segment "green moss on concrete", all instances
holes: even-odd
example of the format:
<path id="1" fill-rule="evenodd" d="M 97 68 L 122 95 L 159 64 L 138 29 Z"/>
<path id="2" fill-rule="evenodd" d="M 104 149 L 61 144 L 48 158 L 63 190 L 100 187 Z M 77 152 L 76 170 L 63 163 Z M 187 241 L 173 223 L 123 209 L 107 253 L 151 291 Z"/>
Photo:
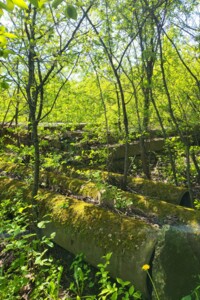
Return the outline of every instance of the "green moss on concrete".
<path id="1" fill-rule="evenodd" d="M 97 243 L 100 243 L 104 246 L 105 250 L 108 246 L 114 250 L 117 242 L 121 249 L 128 248 L 129 242 L 134 240 L 136 244 L 141 244 L 142 239 L 144 239 L 143 235 L 147 233 L 147 231 L 152 227 L 143 222 L 134 220 L 134 230 L 136 231 L 140 230 L 139 235 L 130 234 L 130 230 L 133 229 L 133 219 L 129 218 L 125 218 L 121 216 L 117 216 L 110 211 L 100 208 L 88 203 L 81 201 L 69 198 L 63 198 L 62 196 L 56 195 L 50 196 L 48 193 L 45 200 L 43 195 L 42 205 L 43 209 L 45 204 L 45 212 L 50 213 L 52 220 L 57 224 L 61 224 L 72 227 L 74 231 L 82 235 L 87 236 L 88 232 L 88 226 L 90 226 L 89 235 L 90 235 L 92 230 L 94 236 L 97 235 L 98 237 Z M 123 232 L 123 240 L 119 239 Z M 112 230 L 112 234 L 110 237 L 110 228 Z M 88 235 L 88 239 L 90 238 Z"/>
<path id="2" fill-rule="evenodd" d="M 124 217 L 117 215 L 112 212 L 82 201 L 54 194 L 54 195 L 46 194 L 45 198 L 43 194 L 43 197 L 40 204 L 43 210 L 43 215 L 48 214 L 51 221 L 44 232 L 49 233 L 55 230 L 57 233 L 55 240 L 61 246 L 76 254 L 83 251 L 90 263 L 95 264 L 99 263 L 101 256 L 109 252 L 113 252 L 113 260 L 111 263 L 111 271 L 114 276 L 118 276 L 136 283 L 137 287 L 143 290 L 147 295 L 146 282 L 146 274 L 141 269 L 143 264 L 150 261 L 156 241 L 157 229 L 150 225 L 142 221 Z M 136 275 L 134 269 L 137 270 Z"/>
<path id="3" fill-rule="evenodd" d="M 173 204 L 168 203 L 164 201 L 159 201 L 141 194 L 129 193 L 121 191 L 121 197 L 126 198 L 128 203 L 133 202 L 130 206 L 137 215 L 137 210 L 140 210 L 148 216 L 155 216 L 160 224 L 171 223 L 169 224 L 180 223 L 189 224 L 194 228 L 200 229 L 199 228 L 200 212 L 191 209 L 183 208 Z M 102 192 L 94 183 L 82 180 L 78 178 L 70 178 L 64 175 L 56 174 L 51 172 L 47 172 L 41 171 L 41 178 L 42 182 L 46 182 L 46 185 L 52 188 L 57 191 L 65 192 L 70 190 L 74 194 L 91 197 L 97 200 L 101 203 L 103 198 L 102 196 Z M 111 176 L 109 180 L 121 181 L 122 176 L 118 174 L 113 175 L 103 171 L 101 176 L 105 179 L 104 180 L 108 179 L 108 175 Z M 144 186 L 144 179 L 138 178 L 139 179 L 134 179 L 137 183 L 139 187 Z M 104 198 L 103 202 L 108 203 L 111 207 L 114 203 L 113 199 L 105 199 Z M 16 168 L 16 165 L 10 164 L 5 163 L 5 168 Z M 110 196 L 106 193 L 106 197 L 111 197 L 113 198 L 113 194 Z M 29 173 L 28 168 L 23 173 Z M 183 191 L 179 187 L 178 192 Z M 156 187 L 156 184 L 153 183 L 153 186 Z"/>
<path id="4" fill-rule="evenodd" d="M 59 194 L 49 192 L 44 190 L 40 190 L 38 196 L 38 202 L 41 220 L 46 215 L 50 221 L 44 231 L 47 235 L 56 232 L 55 242 L 64 248 L 76 254 L 81 252 L 85 253 L 88 261 L 95 265 L 99 263 L 100 257 L 108 252 L 113 252 L 110 267 L 111 275 L 121 277 L 125 280 L 130 280 L 148 297 L 148 292 L 146 282 L 146 273 L 141 270 L 142 265 L 148 263 L 153 259 L 153 278 L 159 289 L 160 296 L 162 300 L 177 300 L 180 294 L 180 290 L 186 293 L 189 289 L 194 287 L 194 283 L 200 270 L 199 255 L 200 242 L 199 231 L 199 226 L 200 214 L 191 209 L 187 209 L 164 202 L 160 202 L 161 208 L 156 205 L 156 213 L 159 213 L 166 218 L 169 211 L 176 207 L 176 211 L 174 216 L 178 216 L 180 220 L 178 226 L 167 226 L 160 230 L 142 221 L 117 215 L 110 211 L 69 197 L 65 197 Z M 15 180 L 0 178 L 0 194 L 9 197 L 14 196 L 20 187 L 24 188 L 24 198 L 26 202 L 30 196 L 30 188 L 24 184 Z M 141 206 L 146 206 L 153 211 L 153 208 L 142 195 L 138 201 Z M 156 246 L 155 257 L 152 256 L 154 252 Z"/>
<path id="5" fill-rule="evenodd" d="M 194 232 L 191 227 L 185 226 L 175 226 L 177 227 L 165 226 L 158 236 L 158 241 L 153 262 L 153 274 L 154 282 L 157 287 L 157 291 L 161 300 L 177 300 L 189 294 L 197 285 L 199 281 L 200 259 L 199 251 L 200 247 L 200 238 L 199 233 Z M 155 295 L 154 295 L 153 299 L 157 299 Z"/>
<path id="6" fill-rule="evenodd" d="M 187 207 L 192 207 L 192 203 L 190 202 L 188 193 L 188 189 L 184 187 L 177 187 L 171 184 L 138 178 L 128 176 L 128 181 L 127 186 L 135 193 L 143 195 L 148 198 L 166 202 L 178 205 L 180 204 L 184 206 L 184 203 L 180 203 L 184 195 L 187 197 Z M 103 171 L 83 169 L 81 170 L 77 170 L 73 169 L 72 171 L 65 168 L 63 171 L 64 173 L 69 174 L 74 177 L 80 177 L 84 179 L 91 178 L 95 172 L 99 172 L 100 179 L 101 179 L 119 187 L 123 186 L 123 175 L 115 173 L 110 173 Z"/>
<path id="7" fill-rule="evenodd" d="M 188 190 L 184 187 L 177 187 L 171 184 L 144 179 L 142 178 L 137 178 L 129 176 L 128 177 L 128 181 L 127 185 L 132 191 L 136 193 L 141 194 L 150 198 L 168 202 L 169 203 L 176 204 L 180 204 L 183 196 Z M 103 171 L 102 176 L 112 184 L 121 186 L 123 182 L 123 176 L 119 174 L 113 173 L 108 173 L 104 172 Z"/>
<path id="8" fill-rule="evenodd" d="M 180 204 L 182 197 L 187 191 L 187 189 L 183 187 L 177 187 L 173 185 L 165 183 L 152 181 L 143 179 L 141 178 L 130 178 L 129 176 L 128 185 L 128 186 L 137 192 L 142 194 L 144 195 L 148 195 L 149 198 L 153 197 L 159 200 L 162 200 L 171 203 L 176 204 Z"/>

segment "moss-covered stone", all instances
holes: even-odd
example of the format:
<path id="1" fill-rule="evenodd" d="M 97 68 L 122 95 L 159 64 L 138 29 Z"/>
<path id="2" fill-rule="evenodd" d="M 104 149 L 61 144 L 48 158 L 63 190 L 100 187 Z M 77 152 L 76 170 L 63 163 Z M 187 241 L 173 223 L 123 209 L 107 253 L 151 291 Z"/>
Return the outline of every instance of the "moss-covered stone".
<path id="1" fill-rule="evenodd" d="M 179 300 L 183 296 L 189 293 L 197 285 L 197 277 L 200 272 L 200 257 L 199 253 L 200 245 L 200 241 L 199 214 L 193 220 L 191 216 L 196 214 L 193 210 L 184 208 L 177 206 L 176 209 L 185 217 L 176 225 L 170 226 L 168 225 L 161 228 L 155 227 L 141 220 L 125 217 L 114 213 L 110 211 L 88 203 L 58 194 L 43 190 L 39 190 L 38 199 L 37 197 L 40 215 L 40 219 L 47 218 L 50 220 L 43 232 L 49 236 L 52 232 L 56 232 L 55 241 L 59 245 L 75 254 L 82 252 L 86 255 L 86 259 L 95 266 L 99 263 L 102 256 L 109 252 L 113 253 L 110 264 L 110 270 L 113 277 L 120 277 L 126 280 L 130 280 L 139 289 L 143 292 L 144 298 L 151 299 L 150 295 L 152 291 L 148 287 L 147 273 L 141 269 L 143 264 L 150 264 L 154 282 L 161 300 Z M 24 201 L 29 201 L 30 197 L 30 188 L 23 183 L 13 180 L 5 178 L 0 178 L 0 188 L 1 202 L 6 197 L 14 197 L 19 188 L 23 188 Z M 165 202 L 163 203 L 169 210 L 169 205 L 174 206 Z M 141 198 L 140 202 L 147 201 Z M 153 299 L 156 299 L 155 294 L 153 294 Z"/>
<path id="2" fill-rule="evenodd" d="M 144 263 L 150 263 L 151 257 L 154 251 L 158 229 L 142 221 L 117 215 L 112 212 L 93 205 L 88 203 L 69 198 L 64 199 L 61 197 L 54 196 L 42 201 L 43 214 L 50 214 L 51 220 L 44 231 L 45 234 L 49 234 L 54 231 L 56 232 L 55 240 L 59 245 L 75 254 L 83 252 L 90 263 L 96 266 L 101 260 L 102 256 L 109 252 L 113 252 L 109 269 L 113 277 L 120 277 L 125 280 L 129 280 L 148 297 L 148 289 L 146 283 L 146 275 L 141 268 Z M 64 206 L 66 200 L 68 207 Z"/>
<path id="3" fill-rule="evenodd" d="M 180 201 L 180 196 L 187 192 L 187 189 L 173 186 L 168 184 L 153 182 L 140 178 L 133 178 L 129 177 L 128 182 L 133 185 L 138 192 L 143 192 L 143 194 L 126 192 L 122 191 L 120 192 L 122 199 L 127 199 L 127 203 L 129 203 L 130 208 L 137 213 L 137 211 L 140 211 L 151 217 L 156 217 L 158 223 L 163 224 L 167 223 L 174 224 L 187 224 L 189 223 L 191 227 L 198 231 L 199 229 L 200 212 L 194 210 L 190 208 L 181 207 L 180 205 L 174 205 L 173 200 L 176 204 L 178 197 Z M 71 178 L 64 175 L 59 175 L 55 176 L 54 173 L 51 173 L 51 180 L 49 180 L 49 185 L 58 185 L 63 191 L 70 189 L 72 193 L 76 193 L 83 196 L 88 196 L 93 198 L 97 200 L 101 203 L 105 200 L 105 203 L 112 203 L 102 197 L 102 192 L 94 183 L 90 181 L 86 181 L 78 178 Z M 102 172 L 101 175 L 104 180 L 107 180 L 109 175 L 112 184 L 116 180 L 121 182 L 122 178 L 122 175 L 116 174 L 111 174 L 106 172 Z M 162 190 L 162 198 L 166 199 L 167 193 L 171 203 L 156 199 L 155 194 L 159 195 L 158 194 L 157 190 L 160 186 L 160 194 Z M 142 189 L 147 183 L 147 190 L 150 190 L 154 197 L 149 197 L 145 195 Z M 44 176 L 49 176 L 50 173 L 44 173 Z M 114 197 L 114 193 L 110 193 L 110 197 Z"/>
<path id="4" fill-rule="evenodd" d="M 127 185 L 128 189 L 135 193 L 148 197 L 149 199 L 153 199 L 187 207 L 192 208 L 193 206 L 190 199 L 189 193 L 187 188 L 182 186 L 178 187 L 172 184 L 157 181 L 149 180 L 137 177 L 128 176 L 127 181 Z M 119 187 L 119 188 L 123 186 L 123 175 L 121 174 L 103 171 L 97 170 L 92 170 L 84 169 L 80 170 L 72 169 L 68 170 L 67 168 L 63 169 L 63 173 L 68 174 L 72 177 L 76 177 L 81 178 L 85 180 L 88 178 L 92 178 L 94 173 L 99 172 L 99 178 L 111 184 Z"/>
<path id="5" fill-rule="evenodd" d="M 84 253 L 88 262 L 95 266 L 101 261 L 101 257 L 107 253 L 112 251 L 112 256 L 109 267 L 112 277 L 120 277 L 126 280 L 130 280 L 137 288 L 143 292 L 144 297 L 149 298 L 149 292 L 146 282 L 147 278 L 147 274 L 143 272 L 141 268 L 144 263 L 150 263 L 156 242 L 159 229 L 140 220 L 117 215 L 112 212 L 85 202 L 43 190 L 40 190 L 37 198 L 40 215 L 40 219 L 46 218 L 50 221 L 44 230 L 44 234 L 50 235 L 52 232 L 56 232 L 55 241 L 59 245 L 75 254 Z M 0 192 L 7 190 L 7 197 L 12 196 L 16 193 L 19 187 L 24 186 L 24 184 L 17 184 L 17 180 L 4 179 L 0 179 Z M 24 200 L 29 202 L 30 196 L 30 189 L 27 185 L 27 192 L 28 198 L 24 193 Z"/>
<path id="6" fill-rule="evenodd" d="M 141 194 L 150 198 L 151 198 L 168 202 L 173 204 L 180 205 L 192 208 L 192 204 L 189 196 L 188 189 L 184 187 L 177 187 L 171 184 L 155 181 L 134 177 L 128 176 L 127 185 L 129 189 L 136 193 Z M 123 176 L 119 174 L 113 173 L 108 173 L 104 172 L 103 171 L 102 176 L 111 183 L 115 185 L 122 186 L 123 182 Z"/>
<path id="7" fill-rule="evenodd" d="M 112 163 L 120 159 L 124 159 L 125 155 L 125 145 L 115 144 L 116 145 L 111 145 L 109 148 L 110 157 L 112 161 Z M 154 139 L 145 141 L 145 147 L 147 151 L 159 151 L 163 149 L 165 142 L 163 138 L 156 138 Z M 128 157 L 132 157 L 137 155 L 141 155 L 141 152 L 139 140 L 129 144 L 128 147 Z"/>
<path id="8" fill-rule="evenodd" d="M 121 190 L 120 194 L 123 199 L 127 199 L 127 202 L 132 210 L 137 214 L 138 211 L 141 212 L 150 217 L 155 217 L 159 224 L 188 224 L 196 230 L 198 231 L 199 229 L 200 212 L 189 208 L 185 208 L 165 201 L 159 201 L 153 197 L 149 197 L 143 194 L 125 192 Z M 41 171 L 41 183 L 44 183 L 44 186 L 51 187 L 52 190 L 66 192 L 70 191 L 74 194 L 91 197 L 95 199 L 100 203 L 105 202 L 109 206 L 113 204 L 112 199 L 105 199 L 104 194 L 102 198 L 102 191 L 95 183 L 77 178 L 70 178 L 65 175 L 55 174 L 52 172 Z M 144 185 L 147 184 L 149 191 L 152 185 L 152 193 L 153 195 L 159 186 L 164 198 L 166 198 L 165 193 L 171 197 L 171 201 L 186 191 L 185 188 L 179 188 L 172 186 L 170 191 L 169 185 L 161 183 L 151 182 L 140 178 L 133 178 L 129 177 L 127 182 L 131 182 L 138 191 L 142 191 Z M 122 175 L 103 172 L 99 174 L 105 180 L 111 180 L 111 183 L 115 183 L 115 181 L 121 182 L 122 179 Z M 3 163 L 4 170 L 17 168 L 16 164 L 11 164 Z M 28 175 L 30 171 L 28 168 L 24 168 L 23 175 Z M 110 193 L 111 198 L 115 197 L 115 193 Z M 1 160 L 0 162 L 0 168 L 1 166 Z"/>
<path id="9" fill-rule="evenodd" d="M 187 295 L 199 284 L 200 264 L 200 239 L 199 232 L 195 232 L 190 226 L 164 226 L 159 235 L 154 258 L 153 261 L 153 270 L 152 275 L 157 288 L 157 291 L 160 299 L 165 300 L 178 300 Z M 153 299 L 157 299 L 155 292 L 153 298 Z"/>

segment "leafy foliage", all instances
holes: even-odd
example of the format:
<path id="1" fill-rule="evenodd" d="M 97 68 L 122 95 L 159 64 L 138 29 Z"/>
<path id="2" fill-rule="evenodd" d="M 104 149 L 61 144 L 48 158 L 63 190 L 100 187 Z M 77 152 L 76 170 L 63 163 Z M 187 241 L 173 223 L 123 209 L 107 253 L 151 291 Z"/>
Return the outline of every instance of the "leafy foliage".
<path id="1" fill-rule="evenodd" d="M 25 205 L 21 199 L 21 192 L 19 189 L 19 192 L 14 199 L 2 200 L 0 204 L 1 210 L 0 239 L 2 263 L 0 269 L 0 295 L 1 299 L 21 299 L 25 293 L 30 294 L 31 299 L 43 298 L 49 296 L 53 299 L 58 299 L 58 295 L 61 276 L 63 269 L 61 266 L 56 265 L 51 257 L 46 256 L 49 247 L 53 247 L 53 243 L 51 241 L 53 234 L 50 238 L 42 237 L 41 239 L 37 238 L 36 234 L 30 231 L 30 220 L 28 216 L 31 206 Z"/>
<path id="2" fill-rule="evenodd" d="M 125 282 L 121 279 L 117 278 L 116 282 L 110 278 L 107 268 L 112 254 L 110 253 L 103 257 L 105 262 L 98 265 L 99 270 L 94 273 L 87 264 L 83 260 L 83 254 L 77 255 L 71 265 L 72 277 L 68 288 L 64 292 L 61 284 L 62 278 L 66 271 L 63 266 L 59 265 L 48 253 L 48 250 L 54 246 L 52 240 L 55 236 L 54 232 L 49 238 L 36 235 L 32 230 L 30 215 L 31 205 L 26 205 L 22 199 L 23 190 L 19 190 L 14 199 L 1 199 L 0 206 L 0 246 L 1 250 L 0 261 L 0 297 L 2 300 L 21 299 L 27 295 L 31 299 L 69 299 L 67 295 L 71 294 L 70 299 L 85 299 L 103 299 L 128 299 L 141 299 L 141 295 L 129 282 Z M 39 229 L 44 228 L 47 221 L 45 220 L 40 222 L 36 225 Z"/>

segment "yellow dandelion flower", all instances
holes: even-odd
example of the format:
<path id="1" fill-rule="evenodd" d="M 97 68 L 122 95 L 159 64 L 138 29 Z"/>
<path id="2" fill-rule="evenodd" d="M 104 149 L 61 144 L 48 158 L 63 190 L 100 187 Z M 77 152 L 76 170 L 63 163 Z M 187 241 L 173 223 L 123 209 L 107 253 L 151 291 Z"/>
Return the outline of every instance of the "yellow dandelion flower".
<path id="1" fill-rule="evenodd" d="M 150 266 L 147 264 L 145 264 L 142 266 L 142 270 L 146 271 L 150 269 Z"/>

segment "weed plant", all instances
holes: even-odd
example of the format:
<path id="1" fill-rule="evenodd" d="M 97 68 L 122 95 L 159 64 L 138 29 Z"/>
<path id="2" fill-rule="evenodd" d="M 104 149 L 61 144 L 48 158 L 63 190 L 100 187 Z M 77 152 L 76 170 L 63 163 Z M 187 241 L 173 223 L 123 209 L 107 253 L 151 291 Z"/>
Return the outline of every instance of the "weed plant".
<path id="1" fill-rule="evenodd" d="M 31 206 L 26 204 L 22 199 L 22 191 L 19 191 L 14 199 L 2 199 L 0 203 L 0 300 L 34 299 L 49 300 L 68 299 L 108 300 L 127 299 L 141 299 L 141 293 L 135 290 L 134 286 L 127 281 L 117 278 L 116 281 L 112 280 L 107 269 L 112 253 L 109 253 L 103 257 L 104 262 L 99 264 L 96 273 L 92 274 L 90 267 L 84 262 L 84 258 L 82 254 L 78 255 L 72 263 L 70 269 L 72 274 L 69 285 L 65 290 L 61 284 L 63 275 L 66 270 L 54 259 L 49 254 L 49 249 L 53 247 L 52 239 L 56 234 L 51 234 L 50 238 L 44 237 L 38 237 L 35 233 L 31 232 L 30 219 Z M 38 228 L 43 228 L 46 221 L 40 221 L 37 225 Z"/>
<path id="2" fill-rule="evenodd" d="M 28 210 L 30 210 L 30 206 L 26 206 L 22 201 L 19 193 L 14 199 L 5 199 L 0 202 L 0 245 L 1 249 L 0 272 L 0 299 L 4 300 L 25 299 L 26 296 L 30 299 L 58 299 L 59 287 L 61 276 L 63 271 L 62 267 L 53 262 L 52 258 L 47 256 L 46 253 L 49 247 L 53 247 L 52 239 L 53 235 L 49 238 L 43 237 L 40 240 L 35 233 L 31 233 L 29 229 L 30 221 L 28 217 Z"/>

